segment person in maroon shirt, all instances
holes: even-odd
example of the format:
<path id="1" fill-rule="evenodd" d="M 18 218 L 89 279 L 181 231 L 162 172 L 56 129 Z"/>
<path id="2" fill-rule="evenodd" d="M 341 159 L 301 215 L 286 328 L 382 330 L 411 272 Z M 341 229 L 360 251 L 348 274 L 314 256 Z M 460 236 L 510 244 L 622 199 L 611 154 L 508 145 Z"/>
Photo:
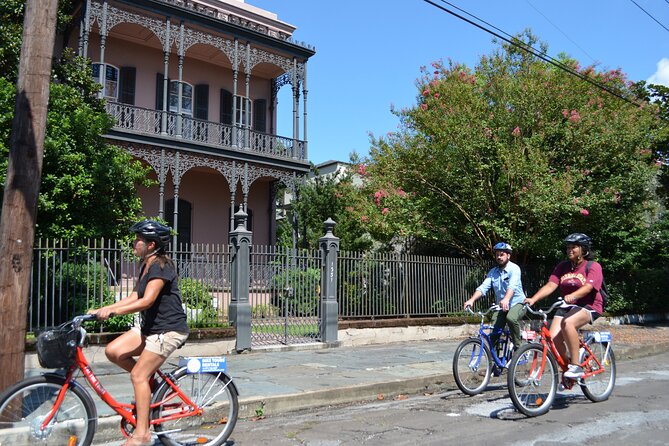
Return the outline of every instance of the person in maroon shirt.
<path id="1" fill-rule="evenodd" d="M 550 326 L 550 332 L 558 351 L 563 358 L 569 358 L 569 369 L 563 374 L 566 378 L 577 379 L 583 376 L 583 370 L 578 364 L 579 338 L 578 329 L 587 324 L 595 321 L 603 312 L 603 300 L 600 290 L 602 286 L 603 278 L 601 265 L 593 261 L 592 242 L 591 238 L 581 233 L 572 233 L 564 239 L 568 260 L 559 263 L 552 272 L 548 282 L 531 297 L 523 302 L 532 305 L 550 295 L 558 288 L 565 304 L 558 309 Z M 588 261 L 592 261 L 588 269 Z"/>

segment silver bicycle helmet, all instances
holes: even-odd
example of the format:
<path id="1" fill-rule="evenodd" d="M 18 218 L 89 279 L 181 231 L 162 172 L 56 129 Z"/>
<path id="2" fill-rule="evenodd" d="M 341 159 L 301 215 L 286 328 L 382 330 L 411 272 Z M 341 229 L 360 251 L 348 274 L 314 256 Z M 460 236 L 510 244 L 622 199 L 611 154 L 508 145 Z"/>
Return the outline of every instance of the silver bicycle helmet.
<path id="1" fill-rule="evenodd" d="M 166 249 L 171 239 L 171 228 L 153 220 L 146 219 L 136 223 L 130 227 L 130 232 L 138 235 L 147 241 L 151 241 L 155 242 L 157 251 Z"/>

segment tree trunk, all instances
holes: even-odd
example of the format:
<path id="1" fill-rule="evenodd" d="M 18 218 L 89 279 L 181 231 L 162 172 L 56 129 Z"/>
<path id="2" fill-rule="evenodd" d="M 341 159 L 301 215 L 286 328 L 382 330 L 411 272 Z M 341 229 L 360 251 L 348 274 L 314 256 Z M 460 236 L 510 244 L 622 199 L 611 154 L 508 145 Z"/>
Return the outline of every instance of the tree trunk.
<path id="1" fill-rule="evenodd" d="M 52 60 L 55 35 L 58 0 L 26 0 L 24 25 L 14 118 L 13 122 L 7 171 L 0 221 L 0 327 L 0 363 L 4 372 L 0 375 L 0 392 L 25 376 L 24 362 L 27 307 L 35 228 L 37 203 L 42 169 L 43 151 Z"/>

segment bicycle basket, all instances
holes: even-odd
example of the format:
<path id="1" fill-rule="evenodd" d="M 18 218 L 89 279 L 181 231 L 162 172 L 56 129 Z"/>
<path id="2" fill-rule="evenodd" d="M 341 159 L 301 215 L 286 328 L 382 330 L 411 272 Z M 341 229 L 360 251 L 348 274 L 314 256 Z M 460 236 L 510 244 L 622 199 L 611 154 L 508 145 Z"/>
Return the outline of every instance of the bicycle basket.
<path id="1" fill-rule="evenodd" d="M 74 361 L 76 353 L 76 349 L 79 342 L 80 332 L 72 329 L 72 324 L 69 323 L 62 326 L 44 332 L 39 335 L 37 339 L 37 352 L 40 365 L 44 368 L 68 368 Z"/>

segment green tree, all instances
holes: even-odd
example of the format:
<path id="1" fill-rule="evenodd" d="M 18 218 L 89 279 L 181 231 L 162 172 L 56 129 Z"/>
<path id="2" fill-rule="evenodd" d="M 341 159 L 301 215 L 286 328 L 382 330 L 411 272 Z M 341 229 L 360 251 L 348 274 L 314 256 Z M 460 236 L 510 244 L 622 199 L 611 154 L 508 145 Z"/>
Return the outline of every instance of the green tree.
<path id="1" fill-rule="evenodd" d="M 318 171 L 314 171 L 314 176 L 298 186 L 297 199 L 293 201 L 288 217 L 279 229 L 279 240 L 281 245 L 290 246 L 292 242 L 291 236 L 293 216 L 297 216 L 297 228 L 300 235 L 299 246 L 318 248 L 318 239 L 324 235 L 324 221 L 330 218 L 336 222 L 335 233 L 340 239 L 340 248 L 347 250 L 364 250 L 372 246 L 372 240 L 361 221 L 360 209 L 366 205 L 364 196 L 354 181 L 354 173 L 349 171 L 325 175 L 321 175 Z"/>
<path id="2" fill-rule="evenodd" d="M 642 237 L 660 216 L 655 187 L 658 170 L 654 157 L 664 123 L 659 117 L 657 107 L 642 99 L 620 70 L 599 71 L 592 67 L 581 68 L 576 61 L 561 55 L 562 62 L 640 104 L 635 106 L 534 57 L 511 45 L 504 44 L 490 55 L 481 57 L 474 69 L 454 62 L 433 64 L 417 82 L 418 91 L 417 104 L 411 108 L 395 111 L 401 122 L 401 130 L 373 141 L 368 162 L 370 187 L 402 190 L 421 217 L 411 225 L 420 236 L 438 241 L 467 257 L 486 258 L 493 243 L 499 240 L 508 240 L 521 253 L 520 260 L 562 257 L 560 240 L 569 232 L 582 231 L 593 237 L 605 258 L 614 259 L 620 246 L 634 237 Z M 633 255 L 615 266 L 622 269 L 641 254 L 635 249 Z M 520 37 L 534 47 L 535 39 L 529 32 Z"/>
<path id="3" fill-rule="evenodd" d="M 101 135 L 107 133 L 113 124 L 111 117 L 105 113 L 104 104 L 96 95 L 99 87 L 92 79 L 90 62 L 67 51 L 62 60 L 54 66 L 54 77 L 51 84 L 42 179 L 38 204 L 36 236 L 74 238 L 103 237 L 118 237 L 125 234 L 129 224 L 141 210 L 141 203 L 136 194 L 136 186 L 140 184 L 148 185 L 147 169 L 121 149 L 107 143 Z M 0 184 L 4 185 L 16 88 L 14 82 L 0 77 Z"/>
<path id="4" fill-rule="evenodd" d="M 23 22 L 25 4 L 25 0 L 2 0 L 0 3 L 0 77 L 4 78 L 12 82 L 16 82 L 22 40 Z M 73 2 L 70 0 L 59 0 L 58 5 L 58 10 L 57 31 L 61 33 L 65 32 L 68 28 L 71 22 L 71 12 L 73 8 Z"/>

